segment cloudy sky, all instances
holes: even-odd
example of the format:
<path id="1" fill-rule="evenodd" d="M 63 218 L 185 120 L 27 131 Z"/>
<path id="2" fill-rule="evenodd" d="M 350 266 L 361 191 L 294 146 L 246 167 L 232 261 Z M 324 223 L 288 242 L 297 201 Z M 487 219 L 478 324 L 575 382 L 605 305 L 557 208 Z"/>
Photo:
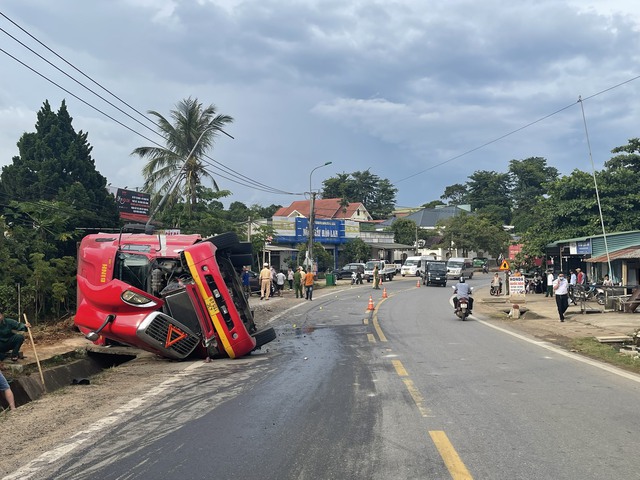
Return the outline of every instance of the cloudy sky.
<path id="1" fill-rule="evenodd" d="M 91 82 L 28 35 L 34 37 L 139 112 L 157 111 L 167 116 L 179 101 L 190 96 L 236 119 L 226 130 L 235 138 L 220 136 L 210 155 L 218 163 L 210 169 L 221 187 L 234 192 L 226 201 L 283 205 L 308 197 L 310 170 L 329 161 L 333 163 L 312 173 L 314 191 L 326 177 L 367 169 L 398 187 L 397 206 L 416 206 L 440 197 L 448 184 L 464 183 L 475 170 L 506 172 L 510 160 L 541 156 L 565 175 L 575 169 L 592 170 L 580 102 L 582 97 L 594 164 L 600 169 L 612 150 L 640 134 L 640 3 L 636 0 L 439 0 L 358 1 L 344 0 L 109 0 L 97 1 L 3 0 L 0 13 L 0 165 L 8 164 L 17 152 L 16 142 L 24 132 L 34 131 L 36 113 L 47 99 L 56 111 L 65 99 L 76 131 L 87 131 L 97 169 L 116 187 L 141 187 L 143 162 L 129 154 L 135 148 L 159 140 L 152 123 Z M 74 82 L 21 45 L 17 39 L 124 111 L 126 115 Z"/>

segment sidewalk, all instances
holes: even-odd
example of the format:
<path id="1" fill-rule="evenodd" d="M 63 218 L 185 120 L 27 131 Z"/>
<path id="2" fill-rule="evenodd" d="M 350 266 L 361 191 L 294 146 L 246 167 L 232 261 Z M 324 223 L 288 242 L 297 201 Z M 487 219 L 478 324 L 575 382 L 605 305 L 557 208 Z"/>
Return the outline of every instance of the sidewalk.
<path id="1" fill-rule="evenodd" d="M 477 313 L 488 315 L 495 319 L 501 318 L 510 323 L 516 328 L 529 326 L 557 334 L 574 338 L 579 337 L 595 337 L 605 339 L 605 337 L 628 337 L 640 329 L 640 313 L 626 313 L 614 311 L 602 311 L 602 307 L 595 302 L 586 304 L 587 312 L 582 314 L 580 304 L 570 306 L 565 315 L 566 319 L 564 323 L 560 322 L 554 297 L 547 297 L 543 294 L 527 294 L 524 301 L 516 302 L 520 307 L 521 317 L 516 319 L 509 318 L 508 314 L 512 307 L 509 297 L 504 295 L 499 297 L 491 296 L 489 292 L 489 286 L 474 289 L 474 295 L 478 308 L 474 308 Z"/>

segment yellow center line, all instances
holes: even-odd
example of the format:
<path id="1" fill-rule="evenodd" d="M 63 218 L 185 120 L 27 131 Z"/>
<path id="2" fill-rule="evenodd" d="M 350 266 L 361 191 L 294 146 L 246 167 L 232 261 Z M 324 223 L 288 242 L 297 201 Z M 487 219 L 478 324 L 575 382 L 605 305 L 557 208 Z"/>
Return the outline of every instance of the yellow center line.
<path id="1" fill-rule="evenodd" d="M 367 337 L 369 342 L 372 343 L 376 343 L 376 340 L 374 335 L 369 333 L 368 332 Z"/>
<path id="2" fill-rule="evenodd" d="M 403 381 L 407 389 L 420 413 L 422 417 L 432 417 L 430 410 L 424 405 L 424 400 L 421 394 L 418 389 L 414 384 L 411 379 L 407 378 L 403 378 Z"/>
<path id="3" fill-rule="evenodd" d="M 399 376 L 403 377 L 407 377 L 408 373 L 400 360 L 392 360 L 392 363 L 397 372 Z"/>
<path id="4" fill-rule="evenodd" d="M 442 458 L 453 480 L 472 480 L 473 478 L 460 458 L 444 431 L 429 431 L 430 436 Z"/>

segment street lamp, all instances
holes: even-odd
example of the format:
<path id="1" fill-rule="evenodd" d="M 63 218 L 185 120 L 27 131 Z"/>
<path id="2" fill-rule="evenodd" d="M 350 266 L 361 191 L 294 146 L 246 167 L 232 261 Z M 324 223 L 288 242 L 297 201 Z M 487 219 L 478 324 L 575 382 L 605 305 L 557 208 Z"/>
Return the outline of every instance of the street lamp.
<path id="1" fill-rule="evenodd" d="M 328 161 L 321 165 L 320 165 L 312 169 L 310 173 L 309 180 L 310 205 L 309 222 L 308 228 L 309 232 L 309 239 L 308 252 L 307 250 L 308 257 L 309 271 L 313 272 L 313 258 L 312 254 L 313 246 L 314 218 L 314 210 L 315 194 L 312 190 L 312 175 L 314 171 L 322 167 L 332 164 L 332 161 Z"/>

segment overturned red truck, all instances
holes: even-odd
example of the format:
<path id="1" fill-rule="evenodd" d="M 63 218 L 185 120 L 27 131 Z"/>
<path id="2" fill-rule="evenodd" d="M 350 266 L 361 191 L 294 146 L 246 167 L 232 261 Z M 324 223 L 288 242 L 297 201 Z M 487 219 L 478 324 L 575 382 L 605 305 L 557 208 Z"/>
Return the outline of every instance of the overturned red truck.
<path id="1" fill-rule="evenodd" d="M 134 346 L 171 359 L 184 359 L 188 357 L 225 357 L 236 358 L 249 354 L 277 337 L 272 327 L 258 331 L 238 274 L 243 266 L 252 264 L 252 247 L 250 242 L 240 242 L 236 234 L 231 232 L 204 239 L 197 235 L 174 235 L 131 233 L 93 233 L 83 238 L 79 246 L 77 275 L 78 301 L 75 323 L 87 338 L 99 344 L 118 343 Z"/>

